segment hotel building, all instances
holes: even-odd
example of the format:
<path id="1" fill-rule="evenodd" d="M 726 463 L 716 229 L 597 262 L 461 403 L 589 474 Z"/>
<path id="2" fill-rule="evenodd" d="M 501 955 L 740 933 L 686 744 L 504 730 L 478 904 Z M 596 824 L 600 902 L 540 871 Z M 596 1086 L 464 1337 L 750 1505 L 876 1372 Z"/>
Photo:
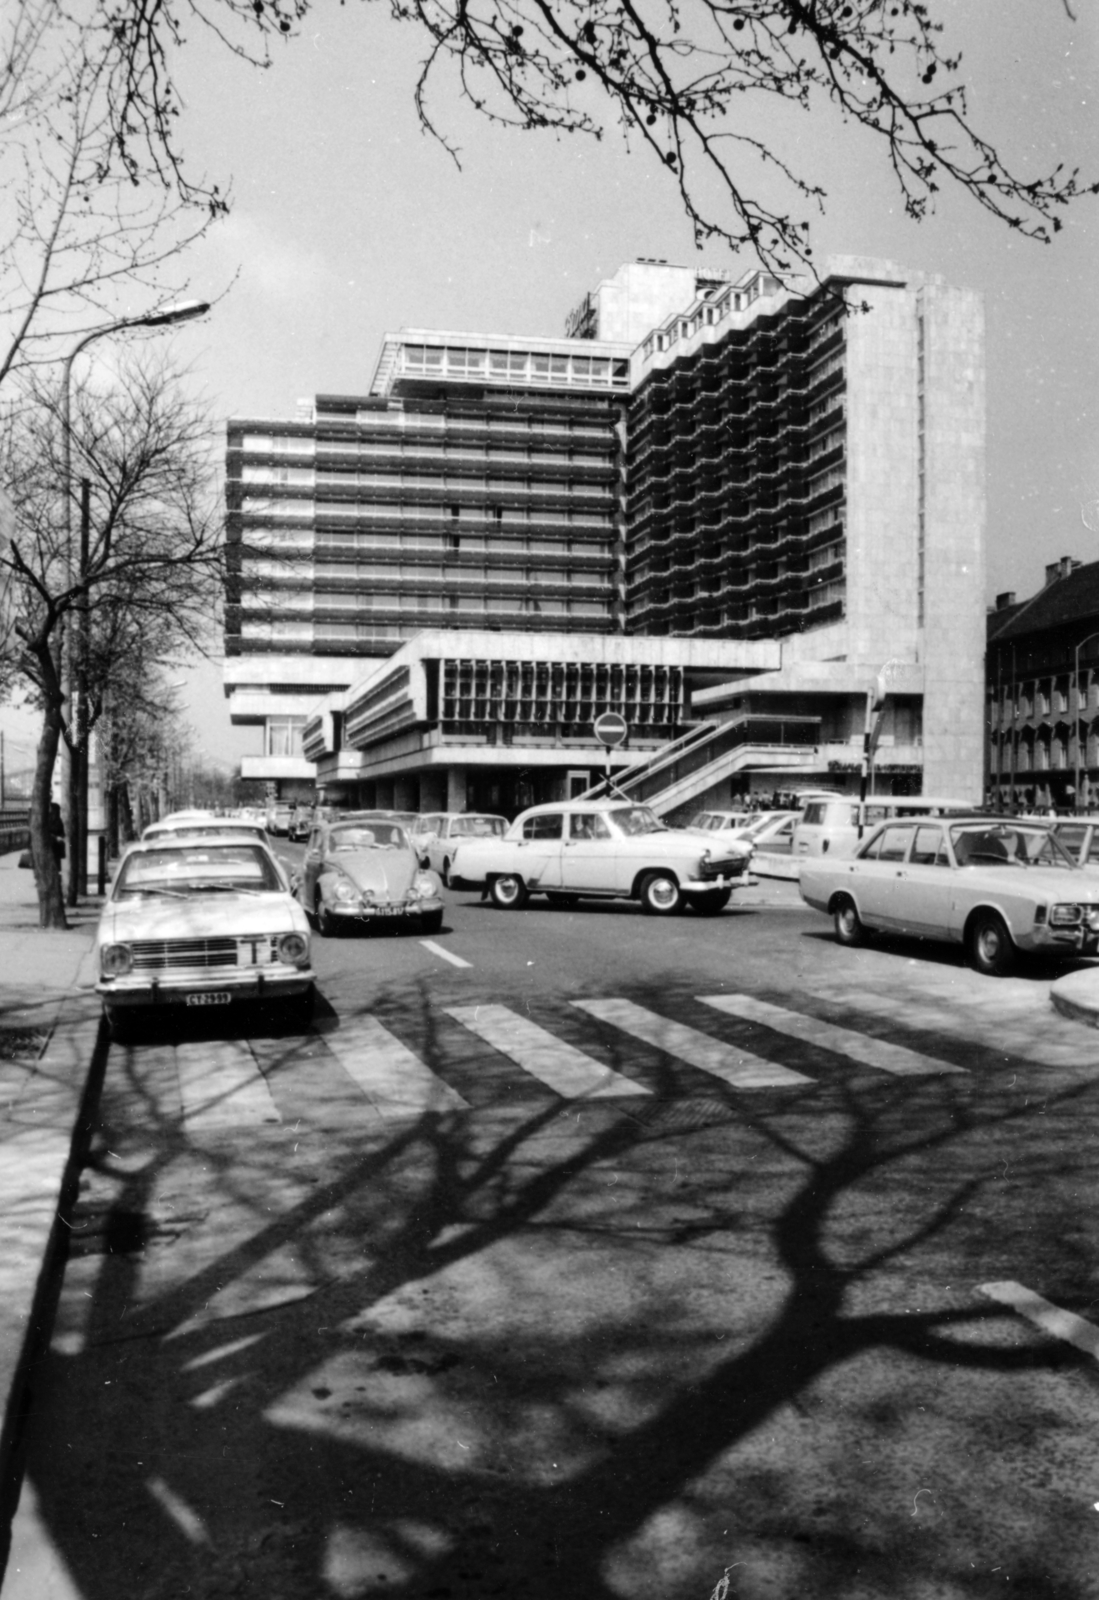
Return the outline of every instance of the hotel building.
<path id="1" fill-rule="evenodd" d="M 334 794 L 365 804 L 431 805 L 496 786 L 501 806 L 554 795 L 602 763 L 589 726 L 601 709 L 621 710 L 636 732 L 625 761 L 678 736 L 692 746 L 666 790 L 712 803 L 797 782 L 857 783 L 869 690 L 883 673 L 889 691 L 876 759 L 882 787 L 977 798 L 981 787 L 984 604 L 983 327 L 979 297 L 885 263 L 841 259 L 799 293 L 760 270 L 739 276 L 637 261 L 597 287 L 570 316 L 567 339 L 528 340 L 411 330 L 386 337 L 368 396 L 321 396 L 294 422 L 239 419 L 228 424 L 229 580 L 226 681 L 234 720 L 263 721 L 267 755 L 246 764 L 246 775 L 274 777 L 272 743 L 310 728 L 299 761 Z"/>

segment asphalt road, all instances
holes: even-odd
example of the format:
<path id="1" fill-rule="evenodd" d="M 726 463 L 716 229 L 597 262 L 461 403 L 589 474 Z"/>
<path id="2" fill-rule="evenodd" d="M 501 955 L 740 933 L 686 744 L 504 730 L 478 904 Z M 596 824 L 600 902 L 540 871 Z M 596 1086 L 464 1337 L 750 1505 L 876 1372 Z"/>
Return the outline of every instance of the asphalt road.
<path id="1" fill-rule="evenodd" d="M 469 895 L 451 895 L 442 933 L 316 941 L 323 1002 L 308 1036 L 259 1016 L 219 1039 L 213 1017 L 125 1049 L 112 1046 L 51 1356 L 37 1383 L 21 1549 L 32 1550 L 32 1523 L 55 1553 L 8 1575 L 2 1600 L 41 1600 L 61 1569 L 84 1600 L 521 1596 L 526 1600 L 924 1600 L 1011 1594 L 1033 1600 L 1081 1600 L 1099 1594 L 1099 1349 L 1095 1235 L 1095 1034 L 1051 1012 L 1048 968 L 999 981 L 973 975 L 956 953 L 897 942 L 854 952 L 835 945 L 828 924 L 779 888 L 771 905 L 734 906 L 719 918 L 646 919 L 631 905 L 498 912 Z"/>

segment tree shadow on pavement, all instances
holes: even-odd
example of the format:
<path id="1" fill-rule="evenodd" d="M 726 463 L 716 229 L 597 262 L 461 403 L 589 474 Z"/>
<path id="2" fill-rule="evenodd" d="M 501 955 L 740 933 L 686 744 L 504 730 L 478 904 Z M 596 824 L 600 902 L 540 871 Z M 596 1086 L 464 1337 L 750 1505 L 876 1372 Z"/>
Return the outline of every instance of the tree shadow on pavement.
<path id="1" fill-rule="evenodd" d="M 649 1099 L 570 1103 L 544 1092 L 520 1104 L 339 1129 L 186 1135 L 154 1052 L 112 1052 L 96 1146 L 99 1168 L 73 1221 L 74 1250 L 55 1344 L 36 1381 L 39 1418 L 28 1467 L 50 1535 L 86 1600 L 275 1597 L 279 1600 L 520 1596 L 527 1600 L 737 1600 L 1000 1595 L 1006 1582 L 1030 1600 L 1085 1600 L 1097 1583 L 1076 1434 L 1099 1420 L 1099 1387 L 1079 1356 L 1029 1331 L 973 1288 L 1042 1262 L 1042 1285 L 1083 1309 L 1094 1288 L 1094 1256 L 1079 1214 L 1092 1200 L 1090 1171 L 1067 1162 L 1065 1128 L 1094 1109 L 1096 1090 L 1079 1082 L 1042 1096 L 1041 1116 L 992 1076 L 877 1080 L 855 1073 L 830 1086 L 743 1093 L 711 1087 L 692 1103 L 657 1066 Z M 271 1041 L 265 1071 L 289 1080 L 315 1062 L 291 1041 Z M 430 1065 L 448 1057 L 427 992 L 422 993 L 418 1049 Z M 94 1225 L 104 1211 L 145 1223 L 130 1235 Z"/>

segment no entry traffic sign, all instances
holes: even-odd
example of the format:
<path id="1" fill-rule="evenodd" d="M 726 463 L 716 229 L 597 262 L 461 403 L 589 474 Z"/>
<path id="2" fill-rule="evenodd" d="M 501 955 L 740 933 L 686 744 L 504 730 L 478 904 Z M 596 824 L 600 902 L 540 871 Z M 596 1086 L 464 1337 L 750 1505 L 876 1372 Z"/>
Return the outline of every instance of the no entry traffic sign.
<path id="1" fill-rule="evenodd" d="M 619 713 L 607 711 L 603 713 L 594 720 L 593 729 L 595 737 L 608 749 L 617 747 L 624 743 L 629 731 L 627 722 Z"/>

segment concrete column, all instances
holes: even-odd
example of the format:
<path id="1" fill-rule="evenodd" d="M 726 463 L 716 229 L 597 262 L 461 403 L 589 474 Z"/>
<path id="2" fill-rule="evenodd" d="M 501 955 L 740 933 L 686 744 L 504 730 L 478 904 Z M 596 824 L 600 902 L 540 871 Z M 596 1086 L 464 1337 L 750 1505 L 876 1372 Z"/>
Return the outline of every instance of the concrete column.
<path id="1" fill-rule="evenodd" d="M 447 784 L 446 805 L 445 809 L 449 812 L 462 812 L 467 804 L 467 776 L 465 767 L 454 767 L 448 769 L 446 775 Z"/>
<path id="2" fill-rule="evenodd" d="M 405 811 L 419 812 L 420 808 L 419 780 L 417 776 L 403 776 L 393 779 L 393 809 Z"/>
<path id="3" fill-rule="evenodd" d="M 420 809 L 422 813 L 447 811 L 447 773 L 434 769 L 424 770 L 420 777 Z"/>

